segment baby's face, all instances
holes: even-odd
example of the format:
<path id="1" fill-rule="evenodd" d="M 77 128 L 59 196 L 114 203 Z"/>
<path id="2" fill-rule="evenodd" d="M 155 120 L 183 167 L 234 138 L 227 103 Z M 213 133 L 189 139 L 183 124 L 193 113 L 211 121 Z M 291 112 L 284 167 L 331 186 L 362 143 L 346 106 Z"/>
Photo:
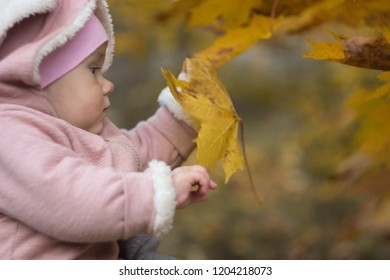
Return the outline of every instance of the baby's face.
<path id="1" fill-rule="evenodd" d="M 105 79 L 101 70 L 104 61 L 107 44 L 105 43 L 76 67 L 54 82 L 44 89 L 43 93 L 55 111 L 58 117 L 75 126 L 95 134 L 99 134 L 103 128 L 103 122 L 107 115 L 107 111 L 110 106 L 109 95 L 113 90 L 114 86 L 109 80 Z"/>

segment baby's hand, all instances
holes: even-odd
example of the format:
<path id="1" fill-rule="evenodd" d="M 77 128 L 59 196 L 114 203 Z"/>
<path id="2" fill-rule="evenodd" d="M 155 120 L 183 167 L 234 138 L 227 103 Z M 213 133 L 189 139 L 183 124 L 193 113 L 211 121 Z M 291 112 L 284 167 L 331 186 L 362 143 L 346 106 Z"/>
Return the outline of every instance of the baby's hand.
<path id="1" fill-rule="evenodd" d="M 174 187 L 176 191 L 176 208 L 183 208 L 193 203 L 205 201 L 207 198 L 208 190 L 210 189 L 214 190 L 217 188 L 217 184 L 211 180 L 207 171 L 204 167 L 197 165 L 191 166 L 185 166 L 176 168 L 172 172 L 172 178 Z M 193 187 L 197 187 L 194 190 Z"/>

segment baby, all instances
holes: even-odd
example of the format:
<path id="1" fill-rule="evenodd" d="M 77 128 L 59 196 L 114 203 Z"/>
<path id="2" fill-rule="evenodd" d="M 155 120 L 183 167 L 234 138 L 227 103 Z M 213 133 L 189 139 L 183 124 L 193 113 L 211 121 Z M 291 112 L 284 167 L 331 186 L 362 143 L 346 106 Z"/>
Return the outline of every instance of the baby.
<path id="1" fill-rule="evenodd" d="M 110 106 L 109 97 L 115 86 L 103 76 L 111 64 L 114 45 L 113 28 L 106 1 L 102 0 L 1 0 L 0 23 L 0 150 L 0 259 L 117 259 L 119 255 L 118 240 L 129 239 L 130 245 L 142 233 L 142 242 L 152 242 L 145 235 L 158 237 L 168 232 L 172 225 L 175 210 L 207 199 L 208 190 L 216 188 L 216 184 L 211 180 L 206 169 L 199 165 L 178 167 L 188 156 L 194 147 L 193 140 L 197 132 L 191 125 L 191 119 L 174 99 L 167 88 L 160 94 L 159 101 L 161 106 L 154 115 L 131 130 L 120 130 L 106 117 Z"/>

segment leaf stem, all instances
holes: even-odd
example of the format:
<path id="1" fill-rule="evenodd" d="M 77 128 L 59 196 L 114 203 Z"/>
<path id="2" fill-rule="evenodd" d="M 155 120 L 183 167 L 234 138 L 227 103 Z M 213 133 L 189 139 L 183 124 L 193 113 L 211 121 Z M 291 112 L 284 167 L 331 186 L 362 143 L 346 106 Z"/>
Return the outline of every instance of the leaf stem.
<path id="1" fill-rule="evenodd" d="M 257 190 L 254 183 L 251 171 L 249 165 L 246 152 L 244 137 L 244 125 L 242 119 L 240 122 L 240 132 L 241 142 L 244 160 L 245 166 L 245 168 L 247 171 L 248 176 L 252 192 L 256 199 L 256 200 L 259 204 L 263 204 L 264 200 L 263 199 L 257 191 Z"/>
<path id="2" fill-rule="evenodd" d="M 270 20 L 271 20 L 270 25 L 270 30 L 272 34 L 273 32 L 273 30 L 274 20 L 276 16 L 276 11 L 279 1 L 280 0 L 274 0 L 271 11 Z"/>

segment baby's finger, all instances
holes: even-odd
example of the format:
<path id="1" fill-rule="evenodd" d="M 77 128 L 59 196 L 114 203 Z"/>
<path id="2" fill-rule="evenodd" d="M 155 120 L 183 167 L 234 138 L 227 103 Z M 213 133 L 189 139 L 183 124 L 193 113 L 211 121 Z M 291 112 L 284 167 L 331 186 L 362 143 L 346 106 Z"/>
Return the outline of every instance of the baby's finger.
<path id="1" fill-rule="evenodd" d="M 205 174 L 199 173 L 198 172 L 197 181 L 195 185 L 199 187 L 198 188 L 196 191 L 197 194 L 201 196 L 203 195 L 207 195 L 209 188 L 211 188 L 210 182 L 211 184 L 211 182 L 208 176 L 203 175 Z"/>
<path id="2" fill-rule="evenodd" d="M 208 190 L 211 189 L 215 189 L 217 188 L 217 184 L 213 181 L 209 180 L 206 178 L 204 178 L 204 182 L 197 185 L 198 187 L 198 189 L 191 192 L 190 197 L 191 201 L 194 202 L 202 202 L 208 199 Z"/>
<path id="3" fill-rule="evenodd" d="M 206 199 L 207 201 L 208 196 L 207 192 L 205 193 L 199 192 L 199 188 L 198 190 L 192 191 L 190 194 L 190 199 L 192 203 L 196 203 L 205 201 Z"/>
<path id="4" fill-rule="evenodd" d="M 218 186 L 216 182 L 215 184 L 215 182 L 211 180 L 210 183 L 210 189 L 214 189 L 213 190 L 217 189 Z"/>

